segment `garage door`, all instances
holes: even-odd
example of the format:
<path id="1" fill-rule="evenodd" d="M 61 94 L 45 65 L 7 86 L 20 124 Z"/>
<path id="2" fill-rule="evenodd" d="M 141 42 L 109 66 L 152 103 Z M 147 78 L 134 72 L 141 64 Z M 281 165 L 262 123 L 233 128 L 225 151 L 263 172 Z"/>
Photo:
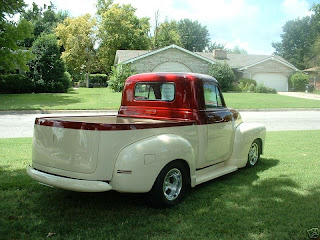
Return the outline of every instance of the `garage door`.
<path id="1" fill-rule="evenodd" d="M 183 64 L 178 62 L 164 62 L 155 67 L 152 72 L 192 72 L 190 68 Z"/>
<path id="2" fill-rule="evenodd" d="M 261 82 L 267 87 L 274 88 L 279 92 L 284 92 L 288 91 L 288 78 L 282 74 L 280 73 L 258 73 L 253 76 L 253 79 L 257 81 L 257 83 L 261 83 Z"/>

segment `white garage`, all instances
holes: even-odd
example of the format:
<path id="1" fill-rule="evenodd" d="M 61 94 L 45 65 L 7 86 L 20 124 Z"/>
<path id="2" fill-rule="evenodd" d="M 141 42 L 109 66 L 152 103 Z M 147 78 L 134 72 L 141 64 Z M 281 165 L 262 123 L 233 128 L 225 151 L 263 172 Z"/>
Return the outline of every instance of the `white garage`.
<path id="1" fill-rule="evenodd" d="M 288 90 L 288 79 L 284 74 L 280 73 L 256 73 L 253 77 L 253 79 L 257 81 L 257 83 L 263 83 L 264 85 L 264 86 L 276 89 L 277 92 L 287 92 Z"/>
<path id="2" fill-rule="evenodd" d="M 155 67 L 152 71 L 153 72 L 192 72 L 192 70 L 190 68 L 183 64 L 178 62 L 164 62 Z"/>

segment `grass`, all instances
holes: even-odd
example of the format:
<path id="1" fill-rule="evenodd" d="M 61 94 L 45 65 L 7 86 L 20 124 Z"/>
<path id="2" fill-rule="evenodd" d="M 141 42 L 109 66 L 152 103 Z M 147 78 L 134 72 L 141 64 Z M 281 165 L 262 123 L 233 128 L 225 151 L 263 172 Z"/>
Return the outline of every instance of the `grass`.
<path id="1" fill-rule="evenodd" d="M 70 89 L 68 93 L 44 94 L 0 94 L 0 110 L 72 110 L 91 109 L 95 110 L 106 109 L 118 109 L 120 105 L 121 101 L 121 93 L 114 92 L 108 88 L 80 88 L 76 90 Z"/>
<path id="2" fill-rule="evenodd" d="M 262 109 L 285 108 L 320 108 L 320 101 L 307 99 L 298 98 L 294 97 L 284 96 L 276 94 L 249 93 L 225 93 L 224 96 L 227 105 L 236 109 Z"/>
<path id="3" fill-rule="evenodd" d="M 19 139 L 0 139 L 0 239 L 44 239 L 50 233 L 54 233 L 52 239 L 165 239 L 250 239 L 255 240 L 268 239 L 309 239 L 306 231 L 314 227 L 320 227 L 320 181 L 319 174 L 320 170 L 319 159 L 320 131 L 291 131 L 287 132 L 268 132 L 265 153 L 259 164 L 254 169 L 242 169 L 236 172 L 201 185 L 191 190 L 184 201 L 174 208 L 162 210 L 153 209 L 146 205 L 145 194 L 122 194 L 114 192 L 98 193 L 79 193 L 50 188 L 40 185 L 33 181 L 26 175 L 25 166 L 31 162 L 31 138 Z"/>
<path id="4" fill-rule="evenodd" d="M 67 93 L 59 94 L 0 94 L 0 111 L 3 110 L 89 110 L 119 109 L 121 101 L 121 93 L 114 92 L 108 88 L 80 88 L 76 90 L 71 90 Z M 245 93 L 223 93 L 227 104 L 227 106 L 237 109 L 262 109 L 285 108 L 320 108 L 320 101 L 283 96 L 275 94 Z"/>

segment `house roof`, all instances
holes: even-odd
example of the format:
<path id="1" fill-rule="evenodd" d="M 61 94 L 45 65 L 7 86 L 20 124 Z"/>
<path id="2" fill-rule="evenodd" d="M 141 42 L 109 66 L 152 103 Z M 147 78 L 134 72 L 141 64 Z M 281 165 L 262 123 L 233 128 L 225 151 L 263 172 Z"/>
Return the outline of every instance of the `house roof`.
<path id="1" fill-rule="evenodd" d="M 311 68 L 309 68 L 302 71 L 306 72 L 316 72 L 320 70 L 320 67 L 313 67 Z"/>
<path id="2" fill-rule="evenodd" d="M 213 64 L 216 62 L 226 62 L 232 68 L 242 70 L 253 66 L 260 63 L 270 60 L 274 60 L 287 66 L 297 71 L 298 69 L 293 65 L 282 58 L 282 57 L 274 55 L 264 55 L 242 54 L 237 54 L 227 53 L 227 59 L 215 59 L 212 53 L 202 52 L 192 52 L 185 49 L 181 47 L 174 45 L 170 45 L 170 46 L 156 50 L 150 51 L 152 50 L 117 50 L 116 55 L 115 63 L 124 63 L 124 64 L 133 62 L 137 60 L 157 53 L 171 48 L 175 48 L 202 59 L 208 62 Z"/>
<path id="3" fill-rule="evenodd" d="M 117 50 L 116 54 L 115 63 L 120 63 L 120 62 L 124 64 L 133 62 L 142 58 L 153 55 L 166 50 L 174 48 L 182 51 L 201 59 L 210 63 L 213 64 L 216 62 L 213 60 L 200 55 L 195 52 L 192 52 L 181 47 L 177 46 L 173 44 L 173 45 L 168 46 L 160 49 L 151 51 L 152 50 Z"/>

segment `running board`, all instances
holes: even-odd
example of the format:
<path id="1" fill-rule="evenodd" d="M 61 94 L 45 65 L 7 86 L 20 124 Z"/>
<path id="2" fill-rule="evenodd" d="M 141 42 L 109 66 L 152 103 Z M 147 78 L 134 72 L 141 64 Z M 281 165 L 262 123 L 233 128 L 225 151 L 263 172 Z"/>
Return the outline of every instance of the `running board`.
<path id="1" fill-rule="evenodd" d="M 214 179 L 229 173 L 236 171 L 238 168 L 235 166 L 226 166 L 225 163 L 221 163 L 221 164 L 214 165 L 210 167 L 209 167 L 196 171 L 196 185 L 200 184 L 207 181 Z"/>

